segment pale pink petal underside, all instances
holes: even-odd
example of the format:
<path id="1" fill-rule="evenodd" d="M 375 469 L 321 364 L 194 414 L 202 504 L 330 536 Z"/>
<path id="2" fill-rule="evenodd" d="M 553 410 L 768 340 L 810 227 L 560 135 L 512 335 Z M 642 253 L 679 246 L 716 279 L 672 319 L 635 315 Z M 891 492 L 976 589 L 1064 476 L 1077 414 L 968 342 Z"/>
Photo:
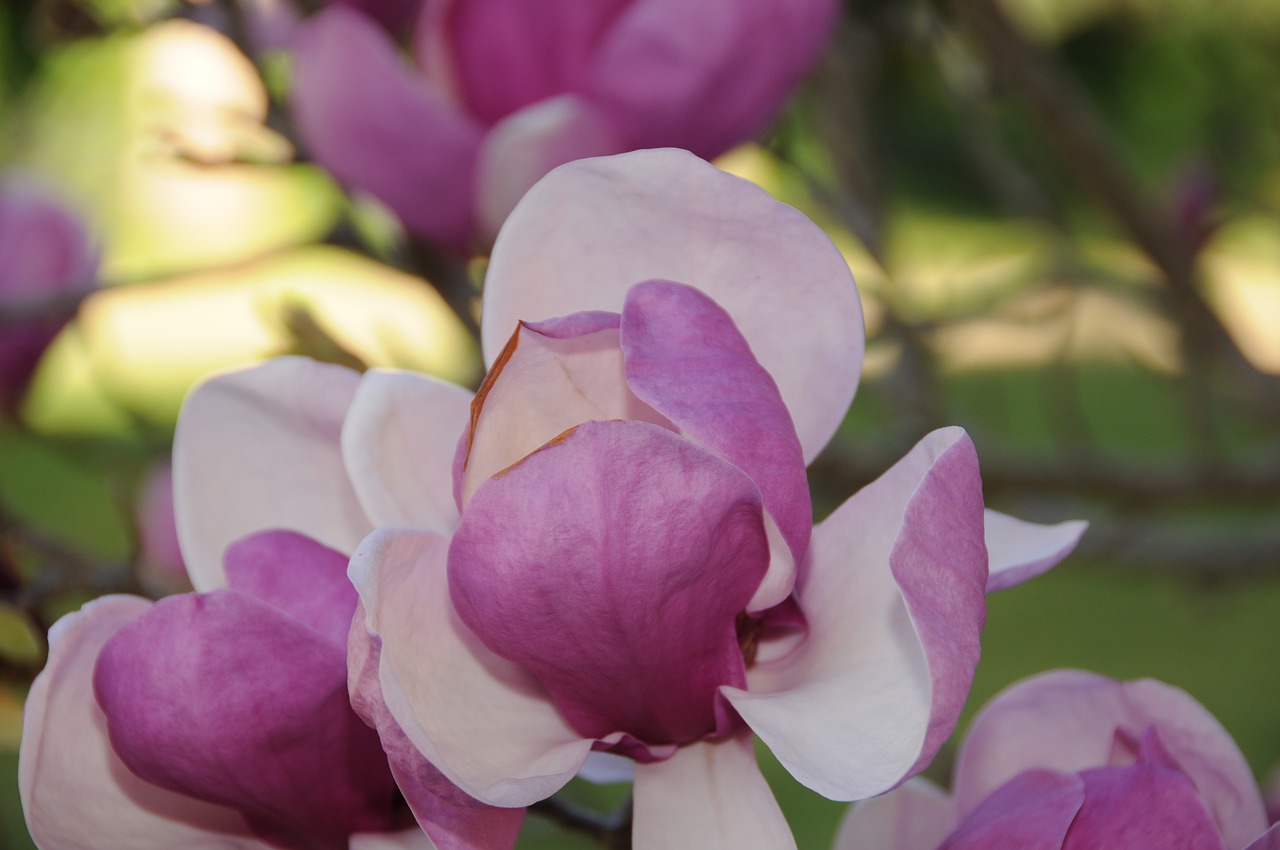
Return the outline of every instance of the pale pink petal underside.
<path id="1" fill-rule="evenodd" d="M 860 802 L 851 807 L 842 820 L 832 850 L 935 850 L 956 825 L 954 807 L 948 795 L 927 780 L 917 777 L 883 795 Z"/>
<path id="2" fill-rule="evenodd" d="M 549 796 L 571 779 L 590 752 L 592 743 L 569 728 L 528 672 L 486 650 L 453 613 L 446 570 L 447 538 L 426 532 L 386 529 L 371 534 L 353 556 L 349 572 L 366 610 L 365 628 L 381 639 L 380 686 L 387 709 L 415 747 L 452 782 L 481 801 L 504 807 L 524 806 Z"/>
<path id="3" fill-rule="evenodd" d="M 679 847 L 709 850 L 794 850 L 796 845 L 789 826 L 756 763 L 750 734 L 740 734 L 718 742 L 700 742 L 681 748 L 669 759 L 635 767 L 633 845 L 636 850 L 662 850 Z"/>
<path id="4" fill-rule="evenodd" d="M 860 373 L 864 341 L 860 302 L 846 261 L 822 230 L 794 209 L 774 200 L 759 187 L 725 173 L 681 150 L 650 150 L 562 165 L 533 187 L 513 212 L 495 244 L 486 281 L 482 329 L 486 362 L 495 362 L 518 320 L 534 320 L 586 310 L 621 311 L 627 290 L 635 283 L 656 278 L 688 284 L 705 292 L 730 314 L 760 362 L 775 380 L 795 423 L 806 460 L 811 460 L 834 433 L 851 400 Z"/>
<path id="5" fill-rule="evenodd" d="M 297 531 L 339 551 L 350 552 L 371 528 L 348 479 L 339 446 L 342 423 L 360 377 L 349 369 L 290 356 L 243 370 L 219 375 L 197 386 L 186 399 L 178 420 L 173 452 L 175 513 L 182 552 L 195 589 L 205 591 L 227 586 L 222 564 L 224 551 L 232 542 L 255 532 L 276 529 Z"/>
<path id="6" fill-rule="evenodd" d="M 924 766 L 954 726 L 977 661 L 977 640 L 985 612 L 986 555 L 982 543 L 981 494 L 972 442 L 960 428 L 933 432 L 881 478 L 856 494 L 814 530 L 810 552 L 810 573 L 797 594 L 810 628 L 806 640 L 790 653 L 758 664 L 748 671 L 748 690 L 722 689 L 741 715 L 799 781 L 831 799 L 854 800 L 883 792 Z"/>
<path id="7" fill-rule="evenodd" d="M 990 560 L 990 569 L 987 590 L 991 592 L 1013 586 L 1042 573 L 1053 567 L 1073 551 L 1087 527 L 1087 522 L 1076 520 L 1049 525 L 1028 522 L 988 509 L 985 513 L 985 537 Z"/>
<path id="8" fill-rule="evenodd" d="M 363 375 L 342 429 L 341 443 L 346 468 L 358 497 L 373 525 L 414 527 L 448 534 L 458 522 L 458 511 L 452 495 L 452 466 L 455 447 L 469 420 L 472 394 L 463 388 L 424 375 L 390 370 L 373 370 Z"/>

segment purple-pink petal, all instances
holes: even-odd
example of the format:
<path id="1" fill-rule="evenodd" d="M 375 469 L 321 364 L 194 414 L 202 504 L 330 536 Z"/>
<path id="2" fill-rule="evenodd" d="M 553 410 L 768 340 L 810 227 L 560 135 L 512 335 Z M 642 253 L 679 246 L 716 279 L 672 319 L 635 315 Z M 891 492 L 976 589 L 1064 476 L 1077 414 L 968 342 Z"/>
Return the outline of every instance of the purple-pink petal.
<path id="1" fill-rule="evenodd" d="M 1148 730 L 1143 738 L 1136 762 L 1129 766 L 1107 766 L 1090 769 L 1078 774 L 1084 785 L 1084 801 L 1062 845 L 1063 850 L 1226 850 L 1226 844 L 1193 783 L 1165 751 L 1155 730 Z"/>
<path id="2" fill-rule="evenodd" d="M 103 647 L 94 674 L 94 688 L 116 753 L 137 776 L 160 787 L 239 809 L 260 836 L 283 845 L 345 850 L 349 834 L 399 827 L 395 786 L 376 735 L 351 710 L 347 695 L 345 653 L 311 628 L 245 594 L 226 590 L 166 598 L 123 628 Z"/>
<path id="3" fill-rule="evenodd" d="M 381 638 L 370 634 L 366 627 L 366 614 L 361 606 L 353 622 L 348 647 L 348 669 L 349 689 L 353 708 L 378 734 L 397 784 L 419 824 L 439 850 L 510 850 L 514 845 L 524 819 L 524 808 L 498 808 L 484 804 L 468 795 L 452 783 L 415 747 L 386 706 L 380 685 Z"/>
<path id="4" fill-rule="evenodd" d="M 218 848 L 222 850 L 265 850 L 266 845 L 254 838 L 240 812 L 155 786 L 134 775 L 120 760 L 108 740 L 106 719 L 94 699 L 92 677 L 100 649 L 119 629 L 146 613 L 152 603 L 134 596 L 105 596 L 60 619 L 50 631 L 49 661 L 37 677 L 26 699 L 18 772 L 18 784 L 27 825 L 38 846 L 63 850 L 171 850 L 175 848 Z"/>
<path id="5" fill-rule="evenodd" d="M 244 538 L 227 548 L 224 563 L 229 586 L 234 590 L 252 597 L 292 617 L 322 635 L 344 652 L 358 597 L 346 574 L 348 557 L 303 535 L 286 531 L 267 531 Z"/>
<path id="6" fill-rule="evenodd" d="M 687 434 L 745 472 L 760 487 L 765 509 L 771 514 L 791 550 L 795 564 L 803 565 L 812 524 L 812 511 L 803 455 L 794 425 L 773 380 L 756 359 L 730 316 L 706 295 L 691 287 L 666 281 L 651 281 L 635 285 L 628 293 L 622 314 L 620 340 L 625 362 L 627 382 L 633 392 Z"/>
<path id="7" fill-rule="evenodd" d="M 1085 799 L 1085 782 L 1075 775 L 1047 770 L 1030 770 L 1018 775 L 987 797 L 978 808 L 969 814 L 938 850 L 1061 850 L 1064 840 Z M 1093 845 L 1092 850 L 1103 850 L 1103 845 Z"/>
<path id="8" fill-rule="evenodd" d="M 650 744 L 687 743 L 714 732 L 728 719 L 718 714 L 717 687 L 746 684 L 735 624 L 766 572 L 768 555 L 759 491 L 739 470 L 668 430 L 647 423 L 614 421 L 585 423 L 480 487 L 465 511 L 449 551 L 449 589 L 460 617 L 492 651 L 524 666 L 538 677 L 565 718 L 583 736 L 599 738 L 622 731 Z"/>
<path id="9" fill-rule="evenodd" d="M 398 214 L 409 230 L 458 249 L 466 249 L 473 229 L 474 160 L 482 134 L 480 125 L 459 111 L 425 81 L 403 65 L 389 36 L 363 15 L 349 8 L 335 5 L 310 19 L 299 28 L 295 42 L 293 113 L 310 154 L 345 184 L 375 196 Z"/>
<path id="10" fill-rule="evenodd" d="M 448 43 L 461 98 L 481 121 L 491 125 L 529 104 L 567 92 L 583 90 L 588 83 L 594 51 L 610 25 L 633 0 L 545 0 L 534 5 L 520 0 L 448 0 L 436 3 L 431 15 L 425 17 L 418 38 L 427 43 Z"/>
<path id="11" fill-rule="evenodd" d="M 975 719 L 958 754 L 953 785 L 958 809 L 963 815 L 994 788 L 1023 770 L 1040 767 L 1075 772 L 1113 763 L 1113 743 L 1118 731 L 1138 740 L 1149 727 L 1155 727 L 1163 745 L 1196 787 L 1231 849 L 1243 848 L 1263 831 L 1267 823 L 1260 794 L 1248 764 L 1226 729 L 1202 706 L 1182 690 L 1153 680 L 1119 682 L 1087 671 L 1056 670 L 1020 682 L 995 697 Z"/>
<path id="12" fill-rule="evenodd" d="M 635 0 L 599 45 L 589 94 L 627 131 L 628 148 L 681 147 L 707 159 L 761 131 L 818 57 L 834 23 L 837 4 L 831 0 L 704 0 L 695 4 L 677 0 Z"/>

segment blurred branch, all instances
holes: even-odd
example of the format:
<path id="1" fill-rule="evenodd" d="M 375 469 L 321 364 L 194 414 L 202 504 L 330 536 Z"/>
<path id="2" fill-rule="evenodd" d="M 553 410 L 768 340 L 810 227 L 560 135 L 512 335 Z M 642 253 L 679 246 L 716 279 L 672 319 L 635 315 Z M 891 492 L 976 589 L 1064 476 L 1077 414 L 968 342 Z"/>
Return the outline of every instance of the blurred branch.
<path id="1" fill-rule="evenodd" d="M 529 809 L 535 813 L 567 829 L 587 835 L 611 850 L 630 850 L 633 807 L 633 800 L 629 795 L 625 802 L 610 815 L 602 817 L 596 813 L 571 804 L 555 796 L 535 803 Z"/>
<path id="2" fill-rule="evenodd" d="M 82 287 L 78 287 L 76 291 L 59 293 L 12 301 L 0 305 L 0 328 L 23 325 L 49 320 L 66 320 L 75 313 L 84 299 L 93 292 L 94 284 L 86 281 Z"/>
<path id="3" fill-rule="evenodd" d="M 1207 378 L 1199 369 L 1208 354 L 1218 358 L 1245 381 L 1254 394 L 1253 401 L 1273 419 L 1280 419 L 1280 379 L 1262 373 L 1242 354 L 1222 322 L 1203 297 L 1196 280 L 1196 244 L 1184 237 L 1174 214 L 1164 215 L 1142 192 L 1111 143 L 1103 125 L 1089 101 L 1050 57 L 1036 48 L 1007 16 L 997 0 L 940 0 L 974 42 L 1000 86 L 1015 96 L 1038 122 L 1044 139 L 1078 179 L 1110 212 L 1160 270 L 1168 285 L 1173 316 L 1182 329 L 1188 363 L 1195 365 L 1188 375 L 1190 405 L 1187 410 L 1204 431 L 1211 427 L 1202 414 L 1208 402 L 1209 388 Z"/>
<path id="4" fill-rule="evenodd" d="M 128 563 L 108 565 L 100 559 L 50 534 L 27 524 L 0 504 L 0 548 L 4 548 L 4 559 L 12 574 L 7 577 L 13 585 L 4 587 L 4 596 L 26 612 L 47 630 L 49 624 L 44 614 L 45 605 L 51 598 L 68 593 L 87 593 L 93 595 L 124 592 L 145 595 L 137 581 L 133 565 Z M 15 550 L 29 552 L 38 559 L 40 567 L 30 579 L 25 581 L 15 567 Z"/>

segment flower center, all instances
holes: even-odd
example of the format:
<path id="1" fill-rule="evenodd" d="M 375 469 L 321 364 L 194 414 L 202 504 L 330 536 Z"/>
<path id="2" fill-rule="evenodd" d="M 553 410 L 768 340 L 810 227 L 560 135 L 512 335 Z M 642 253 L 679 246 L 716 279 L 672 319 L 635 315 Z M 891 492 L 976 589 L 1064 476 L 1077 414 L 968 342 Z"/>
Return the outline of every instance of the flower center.
<path id="1" fill-rule="evenodd" d="M 747 668 L 751 668 L 755 661 L 760 640 L 765 630 L 764 620 L 749 615 L 745 610 L 737 615 L 735 623 L 738 642 Z"/>

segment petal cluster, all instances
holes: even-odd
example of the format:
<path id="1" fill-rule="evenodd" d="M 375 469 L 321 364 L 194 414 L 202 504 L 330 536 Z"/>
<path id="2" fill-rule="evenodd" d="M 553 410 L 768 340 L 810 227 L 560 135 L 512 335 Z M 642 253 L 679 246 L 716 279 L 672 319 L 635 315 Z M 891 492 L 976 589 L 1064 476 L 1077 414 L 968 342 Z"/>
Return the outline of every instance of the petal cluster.
<path id="1" fill-rule="evenodd" d="M 411 231 L 455 248 L 488 244 L 523 193 L 553 167 L 578 158 L 671 145 L 711 158 L 760 131 L 819 55 L 835 18 L 833 0 L 719 0 L 694 4 L 665 0 L 560 0 L 532 5 L 510 0 L 424 0 L 413 37 L 414 70 L 402 66 L 390 37 L 349 3 L 325 11 L 301 27 L 295 47 L 297 65 L 293 109 L 310 152 L 346 184 L 374 195 L 397 212 Z"/>
<path id="2" fill-rule="evenodd" d="M 203 846 L 317 848 L 347 848 L 352 834 L 400 832 L 408 821 L 377 736 L 352 712 L 346 693 L 346 635 L 357 600 L 345 577 L 346 557 L 293 533 L 269 532 L 242 540 L 226 552 L 229 589 L 169 597 L 156 603 L 129 596 L 105 597 L 59 622 L 51 637 L 50 661 L 34 685 L 27 707 L 20 765 L 20 787 L 31 833 L 41 847 L 78 848 Z"/>
<path id="3" fill-rule="evenodd" d="M 1083 525 L 1037 526 L 984 510 L 974 445 L 959 428 L 930 433 L 900 462 L 814 527 L 804 468 L 833 434 L 855 392 L 863 348 L 859 300 L 846 262 L 816 226 L 760 190 L 681 151 L 660 150 L 571 163 L 552 172 L 519 203 L 496 242 L 486 282 L 482 328 L 489 373 L 477 394 L 416 374 L 374 370 L 363 375 L 293 357 L 213 378 L 191 393 L 179 420 L 174 459 L 175 508 L 182 550 L 204 610 L 233 593 L 259 598 L 313 582 L 308 575 L 262 571 L 263 591 L 248 591 L 222 558 L 234 541 L 268 528 L 284 529 L 351 556 L 345 677 L 351 707 L 377 735 L 395 781 L 424 831 L 439 848 L 511 848 L 526 806 L 553 794 L 603 750 L 635 761 L 635 847 L 793 847 L 788 826 L 755 764 L 750 735 L 757 734 L 801 782 L 834 799 L 854 799 L 891 789 L 927 764 L 955 724 L 977 660 L 986 594 L 1051 566 L 1073 548 Z M 161 764 L 126 748 L 131 769 L 162 789 L 209 793 L 207 764 Z M 144 715 L 123 723 L 171 751 L 199 717 L 175 711 L 157 728 Z M 216 777 L 217 805 L 244 805 L 229 774 Z M 121 676 L 148 656 L 104 652 Z M 277 813 L 246 809 L 242 819 L 259 834 Z M 100 673 L 99 696 L 110 718 L 115 674 Z M 312 613 L 284 606 L 292 622 L 313 623 Z M 291 645 L 284 633 L 257 643 Z"/>
<path id="4" fill-rule="evenodd" d="M 841 850 L 971 850 L 1012 846 L 1050 850 L 1136 850 L 1153 847 L 1237 850 L 1270 850 L 1280 844 L 1280 826 L 1269 829 L 1260 794 L 1248 766 L 1231 737 L 1203 707 L 1183 691 L 1153 680 L 1120 682 L 1082 671 L 1060 670 L 1021 681 L 993 699 L 976 718 L 958 754 L 951 797 L 919 779 L 850 810 L 835 844 Z"/>

